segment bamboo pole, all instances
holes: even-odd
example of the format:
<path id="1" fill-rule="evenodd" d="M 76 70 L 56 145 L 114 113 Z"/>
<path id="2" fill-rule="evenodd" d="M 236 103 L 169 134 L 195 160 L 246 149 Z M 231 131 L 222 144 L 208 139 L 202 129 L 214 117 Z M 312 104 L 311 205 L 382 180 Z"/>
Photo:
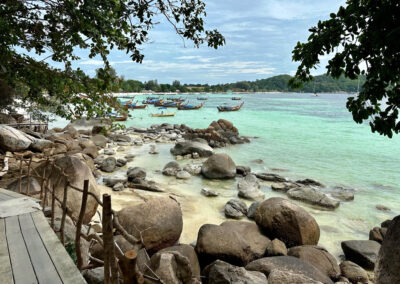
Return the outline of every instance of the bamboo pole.
<path id="1" fill-rule="evenodd" d="M 49 173 L 49 177 L 46 179 L 45 180 L 45 184 L 44 189 L 45 191 L 43 201 L 43 212 L 45 211 L 45 207 L 47 202 L 48 184 L 49 185 L 48 181 L 50 180 L 50 177 L 53 171 L 54 167 L 54 162 L 53 160 L 51 169 Z"/>
<path id="2" fill-rule="evenodd" d="M 60 235 L 61 241 L 64 247 L 65 244 L 64 237 L 64 228 L 67 211 L 67 192 L 69 184 L 69 182 L 67 182 L 64 188 L 64 193 L 62 207 L 63 212 L 62 217 L 60 228 Z"/>
<path id="3" fill-rule="evenodd" d="M 81 270 L 83 266 L 83 261 L 80 244 L 81 229 L 84 216 L 85 213 L 89 187 L 89 180 L 85 180 L 84 182 L 84 186 L 83 190 L 81 207 L 76 227 L 75 245 L 77 261 L 77 268 Z"/>
<path id="4" fill-rule="evenodd" d="M 29 161 L 28 165 L 27 180 L 27 194 L 29 197 L 30 191 L 30 172 L 32 160 L 32 156 L 31 155 Z"/>
<path id="5" fill-rule="evenodd" d="M 119 262 L 120 267 L 123 275 L 123 283 L 139 284 L 140 282 L 141 274 L 138 270 L 136 262 L 137 262 L 137 252 L 134 250 L 129 250 L 124 254 L 124 258 L 120 259 Z"/>
<path id="6" fill-rule="evenodd" d="M 114 245 L 113 234 L 113 226 L 111 204 L 111 196 L 107 194 L 103 194 L 103 204 L 102 227 L 103 232 L 104 252 L 104 282 L 107 284 L 118 284 L 118 269 L 115 257 Z"/>

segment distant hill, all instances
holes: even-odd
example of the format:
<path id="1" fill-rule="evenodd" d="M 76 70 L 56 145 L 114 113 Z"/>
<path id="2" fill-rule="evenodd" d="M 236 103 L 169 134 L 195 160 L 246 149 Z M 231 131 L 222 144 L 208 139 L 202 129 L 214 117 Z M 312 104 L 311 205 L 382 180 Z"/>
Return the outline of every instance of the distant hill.
<path id="1" fill-rule="evenodd" d="M 358 88 L 358 84 L 361 87 L 365 81 L 365 76 L 360 77 L 360 80 L 351 80 L 343 76 L 338 79 L 334 79 L 330 76 L 324 75 L 315 76 L 313 81 L 307 83 L 300 89 L 293 89 L 288 86 L 288 82 L 291 76 L 286 74 L 284 74 L 254 81 L 241 81 L 233 83 L 212 85 L 204 84 L 185 84 L 181 85 L 178 81 L 174 81 L 173 84 L 158 84 L 156 79 L 144 83 L 134 80 L 122 80 L 121 87 L 121 91 L 130 92 L 139 92 L 145 90 L 152 90 L 156 92 L 174 92 L 179 90 L 181 92 L 224 92 L 228 91 L 247 92 L 271 92 L 275 91 L 280 92 L 305 92 L 309 93 L 318 92 L 357 92 Z"/>

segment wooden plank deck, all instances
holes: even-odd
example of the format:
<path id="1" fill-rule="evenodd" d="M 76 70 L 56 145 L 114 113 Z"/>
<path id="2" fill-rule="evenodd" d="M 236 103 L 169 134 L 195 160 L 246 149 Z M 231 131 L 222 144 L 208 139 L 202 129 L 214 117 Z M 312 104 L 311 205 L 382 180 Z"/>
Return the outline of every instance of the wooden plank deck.
<path id="1" fill-rule="evenodd" d="M 52 283 L 56 284 L 60 283 L 73 284 L 86 283 L 84 279 L 56 235 L 52 230 L 42 212 L 38 210 L 33 212 L 0 218 L 0 283 L 9 284 L 42 283 Z M 17 198 L 21 198 L 21 195 L 4 189 L 0 189 L 0 205 Z"/>

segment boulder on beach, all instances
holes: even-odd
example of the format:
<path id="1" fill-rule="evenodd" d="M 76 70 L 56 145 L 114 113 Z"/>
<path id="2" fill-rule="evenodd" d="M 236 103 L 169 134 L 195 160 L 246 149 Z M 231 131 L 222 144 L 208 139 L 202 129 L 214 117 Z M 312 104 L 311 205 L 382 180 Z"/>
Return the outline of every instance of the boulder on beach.
<path id="1" fill-rule="evenodd" d="M 248 166 L 242 166 L 238 165 L 237 167 L 236 165 L 236 174 L 244 176 L 249 175 L 247 174 L 251 173 L 251 168 Z"/>
<path id="2" fill-rule="evenodd" d="M 375 270 L 375 279 L 376 283 L 400 283 L 400 247 L 399 243 L 400 237 L 400 216 L 397 216 L 391 221 L 386 233 L 380 250 L 376 261 Z"/>
<path id="3" fill-rule="evenodd" d="M 25 133 L 14 128 L 6 125 L 0 125 L 0 149 L 4 151 L 9 151 L 14 152 L 23 151 L 27 149 L 28 149 L 31 144 L 31 143 L 36 139 L 26 134 Z"/>
<path id="4" fill-rule="evenodd" d="M 205 268 L 203 272 L 205 278 L 204 282 L 208 284 L 218 284 L 216 283 L 225 284 L 233 283 L 252 284 L 267 284 L 267 278 L 263 273 L 255 271 L 247 271 L 245 268 L 232 265 L 226 262 L 220 260 L 216 260 Z"/>
<path id="5" fill-rule="evenodd" d="M 257 224 L 264 230 L 268 237 L 273 238 L 278 238 L 284 242 L 288 247 L 299 245 L 317 245 L 320 235 L 320 229 L 315 219 L 310 214 L 300 207 L 285 199 L 277 197 L 263 201 L 257 208 L 254 217 Z"/>
<path id="6" fill-rule="evenodd" d="M 207 188 L 203 188 L 202 187 L 201 192 L 204 196 L 211 197 L 215 197 L 219 196 L 219 193 L 216 192 Z"/>
<path id="7" fill-rule="evenodd" d="M 243 201 L 236 199 L 231 199 L 225 204 L 224 211 L 226 217 L 235 219 L 239 219 L 247 215 L 247 206 Z"/>
<path id="8" fill-rule="evenodd" d="M 331 198 L 325 194 L 313 188 L 306 186 L 302 186 L 300 187 L 295 187 L 287 191 L 287 195 L 291 198 L 293 199 L 302 201 L 312 205 L 323 207 L 323 208 L 332 210 L 338 208 L 341 202 L 335 199 Z"/>
<path id="9" fill-rule="evenodd" d="M 314 266 L 327 276 L 334 280 L 338 279 L 341 274 L 339 266 L 334 256 L 333 256 L 325 249 L 318 246 L 314 246 L 307 245 L 303 246 L 292 247 L 288 251 L 288 255 L 296 257 L 300 259 L 309 263 Z"/>
<path id="10" fill-rule="evenodd" d="M 98 134 L 96 135 L 95 135 L 91 137 L 91 141 L 93 141 L 93 142 L 97 147 L 104 148 L 107 146 L 108 139 L 103 135 Z"/>
<path id="11" fill-rule="evenodd" d="M 286 178 L 283 177 L 277 174 L 271 173 L 257 173 L 256 176 L 258 178 L 265 181 L 274 182 L 285 182 L 287 181 Z"/>
<path id="12" fill-rule="evenodd" d="M 191 174 L 186 171 L 182 170 L 178 172 L 177 171 L 176 178 L 181 179 L 189 179 L 191 178 Z"/>
<path id="13" fill-rule="evenodd" d="M 249 207 L 247 211 L 247 214 L 246 214 L 248 218 L 253 219 L 254 217 L 255 212 L 257 208 L 261 202 L 259 201 L 257 202 L 253 202 Z"/>
<path id="14" fill-rule="evenodd" d="M 166 247 L 173 245 L 178 241 L 182 231 L 183 225 L 182 212 L 178 203 L 174 199 L 166 197 L 168 198 L 158 198 L 150 199 L 143 203 L 133 206 L 129 206 L 124 208 L 117 213 L 121 224 L 129 233 L 138 238 L 140 237 L 140 232 L 146 249 L 148 250 L 150 254 Z"/>
<path id="15" fill-rule="evenodd" d="M 229 155 L 222 153 L 217 153 L 219 154 L 214 154 L 205 161 L 202 166 L 202 173 L 206 178 L 215 179 L 225 179 L 234 178 L 236 175 L 236 166 L 232 159 L 231 159 Z"/>
<path id="16" fill-rule="evenodd" d="M 346 277 L 351 283 L 358 284 L 367 284 L 369 281 L 367 272 L 364 269 L 353 262 L 349 261 L 344 261 L 340 264 L 340 268 L 342 276 Z M 381 282 L 384 283 L 397 283 L 395 282 Z"/>
<path id="17" fill-rule="evenodd" d="M 44 139 L 34 139 L 31 144 L 30 147 L 33 151 L 43 152 L 45 149 L 52 148 L 54 145 L 55 144 L 51 141 Z"/>
<path id="18" fill-rule="evenodd" d="M 381 246 L 378 242 L 369 240 L 352 240 L 348 241 L 344 241 L 340 244 L 342 248 L 347 260 L 353 261 L 355 263 L 365 268 L 370 270 L 374 269 L 376 260 Z"/>
<path id="19" fill-rule="evenodd" d="M 106 157 L 102 162 L 100 166 L 100 169 L 105 172 L 113 172 L 115 170 L 117 162 L 115 157 Z"/>
<path id="20" fill-rule="evenodd" d="M 283 242 L 276 238 L 269 243 L 269 244 L 266 250 L 265 255 L 268 256 L 282 256 L 287 255 L 287 251 L 288 253 L 286 246 Z"/>
<path id="21" fill-rule="evenodd" d="M 294 188 L 299 187 L 299 185 L 293 182 L 289 182 L 289 181 L 287 182 L 278 182 L 274 183 L 271 185 L 271 189 L 275 191 L 286 192 L 291 189 Z"/>
<path id="22" fill-rule="evenodd" d="M 190 163 L 185 166 L 184 166 L 183 170 L 184 170 L 194 176 L 197 175 L 199 175 L 201 172 L 201 164 Z"/>
<path id="23" fill-rule="evenodd" d="M 29 177 L 29 180 L 26 176 L 21 178 L 21 191 L 20 193 L 24 194 L 28 194 L 28 183 L 29 185 L 29 194 L 36 194 L 40 193 L 41 189 L 41 185 L 39 184 L 38 180 L 32 177 Z M 7 186 L 7 189 L 15 192 L 19 192 L 20 184 L 20 183 L 19 179 L 18 179 Z"/>
<path id="24" fill-rule="evenodd" d="M 260 190 L 260 185 L 256 176 L 252 174 L 249 174 L 239 181 L 237 186 L 239 191 L 238 194 L 239 197 L 250 200 L 260 200 L 264 199 L 265 194 Z"/>
<path id="25" fill-rule="evenodd" d="M 202 264 L 208 264 L 218 259 L 237 265 L 245 265 L 253 260 L 263 256 L 270 241 L 266 236 L 264 236 L 257 225 L 253 223 L 241 221 L 226 221 L 220 225 L 206 224 L 201 227 L 199 231 L 196 246 L 196 251 Z"/>
<path id="26" fill-rule="evenodd" d="M 195 141 L 186 141 L 184 142 L 179 142 L 175 144 L 175 146 L 169 151 L 174 155 L 180 155 L 184 156 L 185 155 L 194 153 L 198 153 L 200 157 L 208 157 L 212 155 L 214 151 L 213 150 L 207 143 L 203 143 Z"/>
<path id="27" fill-rule="evenodd" d="M 170 161 L 172 162 L 167 163 L 164 167 L 162 171 L 162 174 L 168 176 L 176 176 L 176 175 L 181 169 L 180 165 L 175 161 Z"/>
<path id="28" fill-rule="evenodd" d="M 144 168 L 140 167 L 135 167 L 128 169 L 127 173 L 128 181 L 133 181 L 135 182 L 140 180 L 144 180 L 146 177 L 146 171 Z"/>
<path id="29" fill-rule="evenodd" d="M 296 273 L 288 271 L 276 270 L 274 270 L 269 274 L 268 279 L 268 284 L 290 284 L 294 283 L 301 284 L 320 284 L 323 282 L 317 281 L 305 275 L 300 273 Z"/>
<path id="30" fill-rule="evenodd" d="M 291 273 L 303 275 L 316 281 L 326 284 L 333 284 L 333 281 L 329 277 L 322 273 L 314 266 L 302 260 L 295 257 L 289 256 L 277 256 L 275 257 L 265 257 L 251 262 L 245 266 L 246 270 L 254 271 L 258 271 L 264 273 L 269 279 L 269 275 L 275 271 L 280 271 L 283 273 Z"/>

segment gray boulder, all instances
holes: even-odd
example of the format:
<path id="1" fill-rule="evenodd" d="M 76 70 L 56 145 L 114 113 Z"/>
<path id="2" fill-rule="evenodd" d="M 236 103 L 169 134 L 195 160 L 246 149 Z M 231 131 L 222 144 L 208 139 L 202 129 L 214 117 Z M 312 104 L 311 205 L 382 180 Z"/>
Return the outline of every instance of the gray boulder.
<path id="1" fill-rule="evenodd" d="M 96 268 L 83 270 L 82 272 L 82 276 L 83 276 L 88 284 L 103 284 L 104 282 L 104 267 L 98 267 Z"/>
<path id="2" fill-rule="evenodd" d="M 105 172 L 112 172 L 114 171 L 116 167 L 116 163 L 117 163 L 115 158 L 113 157 L 108 157 L 103 160 L 101 164 L 100 169 Z"/>
<path id="3" fill-rule="evenodd" d="M 255 212 L 257 208 L 260 204 L 262 202 L 253 202 L 250 206 L 247 211 L 247 217 L 251 219 L 255 218 L 254 217 Z"/>
<path id="4" fill-rule="evenodd" d="M 257 173 L 256 176 L 258 178 L 265 181 L 274 182 L 285 182 L 287 181 L 286 178 L 283 177 L 277 174 L 271 173 Z"/>
<path id="5" fill-rule="evenodd" d="M 105 148 L 106 147 L 108 140 L 105 136 L 98 134 L 91 137 L 92 142 L 98 147 L 103 148 Z"/>
<path id="6" fill-rule="evenodd" d="M 227 154 L 219 153 L 218 154 L 214 154 L 205 161 L 202 166 L 202 173 L 206 178 L 215 179 L 225 179 L 234 178 L 236 175 L 236 166 L 232 159 Z"/>
<path id="7" fill-rule="evenodd" d="M 183 156 L 188 154 L 197 153 L 198 153 L 200 157 L 208 157 L 212 155 L 213 154 L 213 150 L 208 144 L 195 141 L 187 141 L 183 142 L 180 142 L 176 143 L 174 147 L 170 150 L 173 155 L 179 155 Z"/>
<path id="8" fill-rule="evenodd" d="M 295 183 L 291 182 L 282 182 L 278 183 L 274 183 L 271 185 L 271 189 L 275 191 L 286 192 L 291 189 L 294 188 L 299 187 L 299 185 Z"/>
<path id="9" fill-rule="evenodd" d="M 287 255 L 287 251 L 288 253 L 286 246 L 283 242 L 276 238 L 270 242 L 266 250 L 265 255 L 268 256 L 282 256 Z"/>
<path id="10" fill-rule="evenodd" d="M 378 242 L 369 240 L 352 240 L 350 241 L 344 241 L 340 244 L 342 248 L 347 260 L 353 261 L 355 263 L 367 269 L 373 270 L 375 266 L 375 263 L 377 259 L 378 253 L 381 247 L 381 246 Z"/>
<path id="11" fill-rule="evenodd" d="M 316 190 L 316 189 L 306 186 L 300 186 L 302 187 L 297 187 L 290 189 L 287 193 L 288 196 L 293 199 L 302 201 L 312 205 L 314 205 L 322 207 L 326 209 L 335 209 L 339 207 L 340 203 L 339 201 L 329 197 L 325 194 Z"/>
<path id="12" fill-rule="evenodd" d="M 243 201 L 236 199 L 230 199 L 226 204 L 224 208 L 224 212 L 226 217 L 235 219 L 239 219 L 243 217 L 247 214 L 247 206 Z"/>
<path id="13" fill-rule="evenodd" d="M 199 175 L 201 172 L 201 165 L 199 164 L 189 163 L 191 164 L 187 164 L 183 169 L 184 170 L 191 174 L 191 175 L 196 176 L 194 175 Z"/>
<path id="14" fill-rule="evenodd" d="M 112 191 L 120 191 L 124 190 L 124 184 L 122 183 L 118 183 L 114 185 L 112 189 L 114 190 Z"/>
<path id="15" fill-rule="evenodd" d="M 321 187 L 325 187 L 325 185 L 315 180 L 307 178 L 308 179 L 298 180 L 295 182 L 301 184 L 308 186 L 314 186 Z"/>
<path id="16" fill-rule="evenodd" d="M 4 151 L 9 151 L 14 152 L 23 151 L 27 149 L 28 149 L 31 144 L 31 143 L 36 139 L 26 134 L 25 133 L 14 128 L 6 125 L 0 125 L 0 148 Z"/>
<path id="17" fill-rule="evenodd" d="M 112 176 L 108 176 L 103 178 L 103 182 L 106 186 L 113 187 L 115 184 L 120 183 L 124 183 L 128 180 L 127 179 L 126 177 L 118 177 Z"/>
<path id="18" fill-rule="evenodd" d="M 146 177 L 146 172 L 144 168 L 138 167 L 135 167 L 128 169 L 127 173 L 128 181 L 133 181 L 144 180 Z"/>
<path id="19" fill-rule="evenodd" d="M 117 161 L 117 167 L 122 167 L 126 165 L 127 164 L 127 160 L 123 158 L 118 158 Z"/>
<path id="20" fill-rule="evenodd" d="M 35 151 L 42 152 L 46 149 L 51 148 L 54 146 L 54 143 L 51 141 L 44 139 L 34 139 L 31 144 L 30 147 L 31 149 Z"/>
<path id="21" fill-rule="evenodd" d="M 256 223 L 264 230 L 268 237 L 273 238 L 278 238 L 284 242 L 287 246 L 306 245 L 317 245 L 320 235 L 320 229 L 315 219 L 310 214 L 300 207 L 285 199 L 276 197 L 264 201 L 257 207 L 254 217 Z"/>
<path id="22" fill-rule="evenodd" d="M 162 174 L 168 176 L 176 176 L 176 175 L 181 169 L 180 165 L 176 162 L 175 161 L 171 161 L 165 165 L 163 169 Z"/>
<path id="23" fill-rule="evenodd" d="M 325 284 L 333 284 L 332 280 L 327 276 L 322 273 L 316 268 L 312 265 L 295 257 L 289 256 L 278 256 L 274 257 L 268 257 L 259 259 L 249 263 L 245 266 L 246 270 L 254 271 L 258 271 L 264 273 L 269 279 L 269 275 L 274 271 L 280 271 L 284 273 L 291 273 L 303 275 L 312 279 L 315 281 L 318 281 Z"/>
<path id="24" fill-rule="evenodd" d="M 177 171 L 176 178 L 181 179 L 189 179 L 191 178 L 191 174 L 186 171 L 183 170 L 178 172 Z"/>
<path id="25" fill-rule="evenodd" d="M 207 266 L 204 270 L 204 274 L 205 278 L 204 282 L 210 284 L 231 284 L 235 283 L 242 284 L 264 284 L 268 283 L 266 278 L 264 274 L 256 271 L 247 271 L 245 268 L 232 265 L 226 262 L 220 260 L 216 260 L 216 261 Z"/>
<path id="26" fill-rule="evenodd" d="M 350 282 L 355 284 L 360 283 L 366 284 L 369 282 L 368 279 L 368 275 L 366 271 L 364 269 L 353 262 L 349 261 L 343 261 L 340 265 L 341 274 L 349 280 Z M 381 282 L 384 283 L 397 283 L 395 282 Z"/>
<path id="27" fill-rule="evenodd" d="M 220 195 L 218 193 L 206 188 L 202 188 L 201 191 L 201 192 L 204 196 L 211 197 L 216 197 Z"/>
<path id="28" fill-rule="evenodd" d="M 104 149 L 104 154 L 107 155 L 115 155 L 116 153 L 116 151 L 115 150 L 111 148 L 106 148 L 108 149 Z"/>
<path id="29" fill-rule="evenodd" d="M 28 194 L 28 183 L 30 187 L 29 190 L 29 194 L 36 194 L 40 193 L 41 189 L 41 185 L 39 183 L 35 178 L 29 176 L 29 180 L 26 176 L 21 178 L 21 191 L 20 193 L 24 194 Z M 7 186 L 7 189 L 15 192 L 19 192 L 19 180 L 16 180 Z"/>
<path id="30" fill-rule="evenodd" d="M 256 176 L 252 174 L 249 174 L 239 181 L 237 186 L 239 191 L 238 196 L 249 200 L 257 200 L 264 199 L 265 194 L 260 190 L 260 185 Z"/>
<path id="31" fill-rule="evenodd" d="M 303 274 L 290 272 L 291 271 L 274 270 L 269 274 L 268 279 L 268 284 L 287 284 L 291 283 L 304 284 L 320 284 L 323 282 L 317 281 Z"/>

